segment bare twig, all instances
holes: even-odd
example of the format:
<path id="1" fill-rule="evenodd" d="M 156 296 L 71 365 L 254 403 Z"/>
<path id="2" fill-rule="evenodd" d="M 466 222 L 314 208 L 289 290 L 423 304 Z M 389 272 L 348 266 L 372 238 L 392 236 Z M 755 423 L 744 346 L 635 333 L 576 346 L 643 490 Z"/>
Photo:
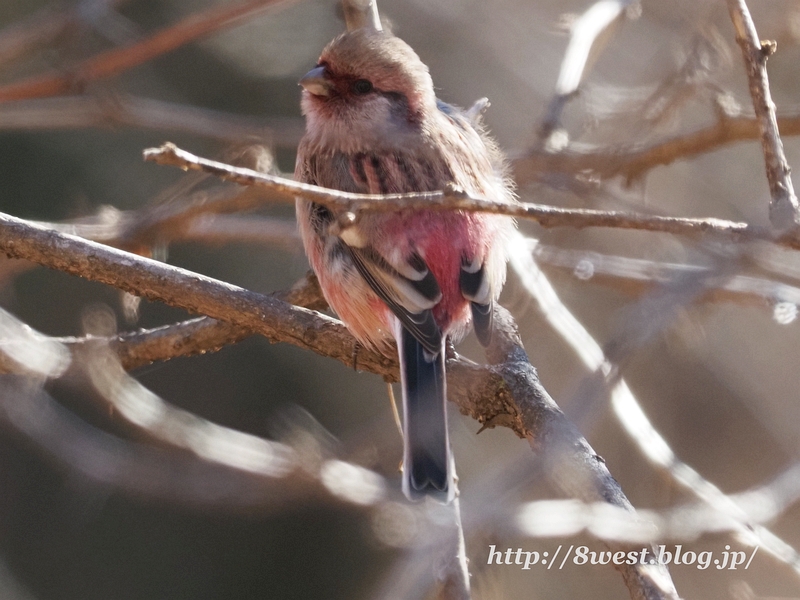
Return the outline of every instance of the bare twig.
<path id="1" fill-rule="evenodd" d="M 303 126 L 299 119 L 275 117 L 267 118 L 246 117 L 198 107 L 139 97 L 123 95 L 97 97 L 88 95 L 22 100 L 0 104 L 0 130 L 50 130 L 88 128 L 107 128 L 119 126 L 139 127 L 161 131 L 180 131 L 240 143 L 244 140 L 266 141 L 280 147 L 295 147 L 302 134 Z"/>
<path id="2" fill-rule="evenodd" d="M 727 0 L 728 7 L 736 33 L 736 39 L 741 49 L 747 72 L 750 92 L 759 127 L 771 197 L 769 214 L 772 224 L 780 230 L 800 227 L 800 205 L 795 194 L 776 119 L 775 107 L 771 97 L 766 66 L 767 58 L 776 50 L 776 42 L 760 42 L 745 0 Z"/>
<path id="3" fill-rule="evenodd" d="M 406 209 L 425 210 L 463 210 L 506 215 L 535 221 L 543 227 L 606 227 L 655 231 L 685 235 L 706 233 L 742 239 L 766 239 L 791 248 L 800 248 L 800 239 L 790 236 L 773 240 L 770 233 L 745 223 L 711 218 L 684 218 L 626 212 L 583 209 L 567 209 L 530 203 L 502 204 L 487 199 L 470 197 L 462 191 L 451 188 L 443 191 L 405 194 L 393 194 L 378 196 L 337 191 L 231 166 L 199 157 L 178 148 L 172 144 L 166 144 L 160 148 L 144 150 L 145 160 L 189 170 L 203 171 L 243 185 L 258 186 L 270 189 L 286 201 L 292 202 L 298 196 L 330 206 L 357 219 L 359 212 L 388 212 Z"/>
<path id="4" fill-rule="evenodd" d="M 216 6 L 204 12 L 190 16 L 179 23 L 165 29 L 146 39 L 131 46 L 110 50 L 88 59 L 75 66 L 66 74 L 58 72 L 37 76 L 18 82 L 0 86 L 0 102 L 60 95 L 69 93 L 82 88 L 91 81 L 117 75 L 131 68 L 144 63 L 160 55 L 171 51 L 189 42 L 238 23 L 242 20 L 278 2 L 278 0 L 248 0 L 234 5 Z"/>
<path id="5" fill-rule="evenodd" d="M 734 142 L 760 139 L 759 120 L 746 116 L 723 116 L 714 125 L 686 134 L 682 134 L 648 146 L 634 145 L 582 148 L 577 144 L 573 144 L 567 149 L 557 152 L 540 149 L 533 149 L 511 161 L 517 184 L 522 185 L 560 173 L 576 175 L 589 175 L 605 179 L 620 176 L 630 183 L 640 178 L 655 167 L 668 165 L 676 161 L 690 158 L 719 148 Z M 800 135 L 800 115 L 788 114 L 777 118 L 781 132 L 785 135 Z"/>
<path id="6" fill-rule="evenodd" d="M 98 340 L 92 337 L 76 338 L 63 338 L 59 340 L 74 349 L 100 341 L 108 345 L 117 355 L 123 367 L 128 370 L 159 361 L 217 351 L 227 345 L 236 343 L 252 335 L 253 331 L 248 328 L 235 326 L 206 316 L 157 328 L 120 334 L 110 339 Z M 289 290 L 275 294 L 276 298 L 294 305 L 315 310 L 321 310 L 327 307 L 315 276 L 311 272 Z"/>

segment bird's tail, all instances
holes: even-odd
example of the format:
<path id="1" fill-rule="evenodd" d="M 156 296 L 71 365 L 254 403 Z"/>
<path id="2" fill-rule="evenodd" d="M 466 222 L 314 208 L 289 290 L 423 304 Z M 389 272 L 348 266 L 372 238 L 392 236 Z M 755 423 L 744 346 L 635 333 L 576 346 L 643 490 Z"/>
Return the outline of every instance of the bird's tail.
<path id="1" fill-rule="evenodd" d="M 400 327 L 401 333 L 398 338 L 405 423 L 404 436 L 403 492 L 412 501 L 427 495 L 445 502 L 449 502 L 455 493 L 451 474 L 450 453 L 446 408 L 446 389 L 444 341 L 437 355 L 431 355 L 404 327 Z"/>

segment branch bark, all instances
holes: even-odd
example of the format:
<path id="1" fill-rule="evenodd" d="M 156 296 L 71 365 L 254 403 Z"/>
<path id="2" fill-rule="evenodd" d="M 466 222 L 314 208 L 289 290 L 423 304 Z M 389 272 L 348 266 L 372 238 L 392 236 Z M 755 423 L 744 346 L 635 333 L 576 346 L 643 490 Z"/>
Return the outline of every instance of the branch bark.
<path id="1" fill-rule="evenodd" d="M 609 472 L 602 457 L 598 456 L 576 428 L 564 415 L 542 385 L 534 368 L 530 363 L 521 341 L 518 330 L 511 315 L 499 306 L 495 314 L 496 335 L 487 353 L 495 371 L 502 377 L 505 390 L 513 401 L 530 445 L 544 462 L 548 479 L 564 494 L 590 502 L 601 501 L 630 511 L 634 510 L 617 482 Z M 679 599 L 665 566 L 638 564 L 618 566 L 633 599 Z M 610 544 L 613 550 L 630 550 L 620 544 Z"/>
<path id="2" fill-rule="evenodd" d="M 774 104 L 771 97 L 766 66 L 767 58 L 776 50 L 776 42 L 760 41 L 745 0 L 728 0 L 727 3 L 736 33 L 736 40 L 741 49 L 747 72 L 750 93 L 759 127 L 761 142 L 766 164 L 766 174 L 769 185 L 771 197 L 769 212 L 771 222 L 779 231 L 800 227 L 800 205 L 795 194 L 788 166 L 778 128 Z"/>

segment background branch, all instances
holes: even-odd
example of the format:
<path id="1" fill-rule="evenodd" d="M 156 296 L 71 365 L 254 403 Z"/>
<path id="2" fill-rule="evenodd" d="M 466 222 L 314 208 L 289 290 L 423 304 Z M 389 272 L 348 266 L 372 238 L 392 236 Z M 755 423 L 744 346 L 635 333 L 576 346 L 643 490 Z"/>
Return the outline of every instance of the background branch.
<path id="1" fill-rule="evenodd" d="M 759 120 L 748 116 L 722 116 L 713 125 L 648 145 L 591 146 L 575 143 L 559 151 L 540 149 L 529 150 L 512 161 L 514 176 L 520 186 L 562 173 L 576 176 L 587 173 L 605 180 L 621 175 L 628 184 L 641 179 L 655 167 L 670 165 L 676 161 L 689 159 L 718 149 L 734 142 L 760 139 Z M 795 136 L 800 134 L 800 115 L 786 114 L 777 117 L 778 125 L 783 135 Z"/>
<path id="2" fill-rule="evenodd" d="M 36 76 L 18 82 L 0 86 L 0 102 L 60 95 L 71 93 L 93 81 L 117 75 L 125 71 L 225 27 L 229 27 L 277 2 L 277 0 L 251 0 L 230 6 L 214 7 L 202 13 L 192 15 L 181 22 L 165 29 L 142 41 L 131 46 L 110 50 L 86 60 L 71 68 L 69 74 L 55 73 Z"/>

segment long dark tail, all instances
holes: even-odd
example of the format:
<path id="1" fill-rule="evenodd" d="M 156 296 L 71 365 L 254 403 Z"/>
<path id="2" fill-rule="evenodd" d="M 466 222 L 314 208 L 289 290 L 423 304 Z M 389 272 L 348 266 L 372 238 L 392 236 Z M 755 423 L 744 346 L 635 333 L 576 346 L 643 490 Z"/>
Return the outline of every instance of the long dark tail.
<path id="1" fill-rule="evenodd" d="M 404 433 L 404 453 L 403 490 L 408 499 L 415 500 L 425 496 L 431 496 L 445 502 L 452 500 L 454 488 L 451 478 L 450 452 L 446 408 L 446 391 L 444 342 L 437 355 L 433 356 L 402 326 L 402 334 L 398 337 L 405 422 Z"/>

